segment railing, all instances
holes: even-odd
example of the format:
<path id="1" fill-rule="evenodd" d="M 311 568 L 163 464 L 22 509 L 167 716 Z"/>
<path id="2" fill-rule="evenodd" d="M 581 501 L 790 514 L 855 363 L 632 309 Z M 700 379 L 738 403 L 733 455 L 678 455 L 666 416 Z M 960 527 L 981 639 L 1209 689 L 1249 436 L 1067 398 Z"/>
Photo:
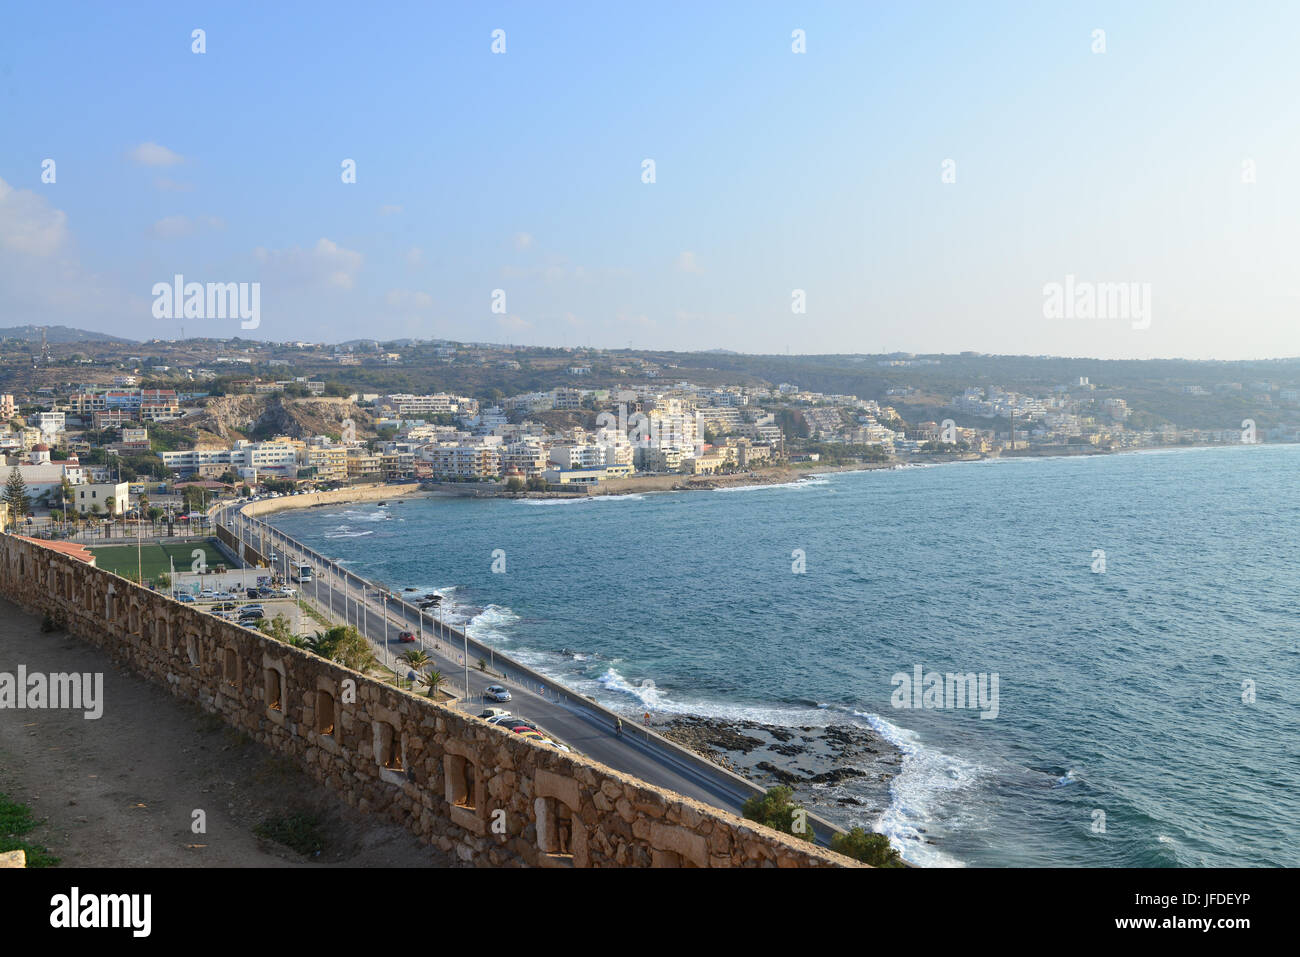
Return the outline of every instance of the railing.
<path id="1" fill-rule="evenodd" d="M 453 658 L 464 653 L 466 647 L 479 658 L 493 662 L 492 672 L 501 677 L 502 683 L 530 691 L 554 703 L 584 714 L 590 720 L 607 726 L 612 734 L 621 722 L 623 739 L 637 742 L 691 777 L 705 776 L 714 784 L 724 784 L 733 797 L 740 800 L 764 793 L 764 789 L 738 774 L 720 766 L 656 732 L 645 724 L 627 719 L 593 699 L 572 690 L 468 636 L 463 630 L 437 620 L 411 603 L 340 566 L 336 562 L 258 518 L 244 513 L 239 505 L 221 508 L 236 508 L 243 520 L 283 548 L 292 548 L 344 581 L 346 607 L 348 585 L 352 583 L 362 596 L 361 601 L 368 605 L 373 591 L 377 596 L 388 595 L 388 604 L 402 609 L 402 624 L 427 621 L 443 641 L 454 639 L 455 647 L 444 644 L 440 653 Z M 829 844 L 829 835 L 843 832 L 842 828 L 814 814 L 809 815 L 820 844 Z M 238 531 L 228 525 L 236 540 L 240 538 Z"/>

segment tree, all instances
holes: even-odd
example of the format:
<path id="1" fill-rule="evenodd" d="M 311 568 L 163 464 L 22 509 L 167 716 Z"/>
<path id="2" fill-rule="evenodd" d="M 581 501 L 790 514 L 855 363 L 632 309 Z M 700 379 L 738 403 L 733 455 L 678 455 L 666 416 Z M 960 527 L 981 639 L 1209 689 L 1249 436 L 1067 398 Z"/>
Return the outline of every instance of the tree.
<path id="1" fill-rule="evenodd" d="M 292 643 L 293 635 L 290 629 L 288 621 L 282 614 L 277 614 L 273 619 L 269 620 L 264 619 L 259 623 L 259 627 L 262 632 L 275 640 L 286 643 Z"/>
<path id="2" fill-rule="evenodd" d="M 15 521 L 31 514 L 32 509 L 30 496 L 27 491 L 27 486 L 18 469 L 15 465 L 11 470 L 3 495 L 3 501 L 8 507 L 11 520 Z"/>
<path id="3" fill-rule="evenodd" d="M 779 831 L 797 836 L 809 841 L 814 839 L 813 828 L 806 823 L 806 812 L 791 801 L 793 790 L 786 786 L 774 786 L 762 795 L 754 795 L 745 801 L 742 811 L 744 817 Z M 799 830 L 795 828 L 796 821 L 804 822 Z"/>
<path id="4" fill-rule="evenodd" d="M 420 682 L 428 687 L 428 697 L 436 697 L 437 691 L 440 685 L 446 680 L 439 670 L 432 670 L 427 672 L 421 672 L 418 679 Z"/>
<path id="5" fill-rule="evenodd" d="M 420 670 L 432 660 L 430 655 L 425 651 L 417 649 L 410 649 L 400 657 L 409 664 L 412 669 Z"/>
<path id="6" fill-rule="evenodd" d="M 887 837 L 881 834 L 866 832 L 862 827 L 854 827 L 846 834 L 836 834 L 832 837 L 831 849 L 839 853 L 875 867 L 903 867 L 904 864 L 897 850 L 892 847 Z"/>
<path id="7" fill-rule="evenodd" d="M 323 633 L 317 632 L 311 643 L 312 650 L 316 653 L 348 668 L 364 673 L 376 665 L 377 660 L 368 642 L 359 633 L 354 626 L 336 626 Z"/>
<path id="8" fill-rule="evenodd" d="M 524 490 L 525 486 L 524 480 L 517 476 L 511 476 L 506 483 L 506 489 L 511 492 L 519 492 Z"/>

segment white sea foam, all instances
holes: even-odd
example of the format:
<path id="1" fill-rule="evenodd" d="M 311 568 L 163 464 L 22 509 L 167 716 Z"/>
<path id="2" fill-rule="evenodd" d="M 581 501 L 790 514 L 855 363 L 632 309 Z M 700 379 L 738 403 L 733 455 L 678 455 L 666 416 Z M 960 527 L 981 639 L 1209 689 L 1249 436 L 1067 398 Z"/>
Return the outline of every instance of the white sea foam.
<path id="1" fill-rule="evenodd" d="M 876 715 L 857 712 L 878 733 L 904 755 L 900 771 L 890 783 L 891 803 L 876 824 L 876 829 L 887 836 L 905 860 L 923 866 L 964 866 L 961 862 L 926 842 L 923 830 L 929 830 L 942 816 L 936 806 L 951 798 L 952 792 L 973 788 L 981 776 L 981 768 L 923 745 L 915 733 L 899 727 Z"/>
<path id="2" fill-rule="evenodd" d="M 786 483 L 745 485 L 722 487 L 711 490 L 720 493 L 730 493 L 762 490 L 811 488 L 830 484 L 828 480 L 821 478 L 810 478 Z"/>

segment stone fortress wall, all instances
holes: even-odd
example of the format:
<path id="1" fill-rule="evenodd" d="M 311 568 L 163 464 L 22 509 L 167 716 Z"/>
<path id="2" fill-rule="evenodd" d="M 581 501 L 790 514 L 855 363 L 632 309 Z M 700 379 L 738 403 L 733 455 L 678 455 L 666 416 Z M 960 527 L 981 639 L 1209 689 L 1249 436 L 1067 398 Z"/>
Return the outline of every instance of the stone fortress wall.
<path id="1" fill-rule="evenodd" d="M 312 654 L 202 612 L 35 543 L 0 535 L 0 594 L 31 611 L 51 617 L 74 636 L 104 648 L 116 661 L 208 711 L 267 747 L 298 760 L 310 774 L 360 810 L 387 815 L 426 841 L 477 866 L 611 867 L 858 866 L 849 859 L 618 772 L 577 754 L 567 754 L 462 714 L 419 695 L 397 689 Z"/>

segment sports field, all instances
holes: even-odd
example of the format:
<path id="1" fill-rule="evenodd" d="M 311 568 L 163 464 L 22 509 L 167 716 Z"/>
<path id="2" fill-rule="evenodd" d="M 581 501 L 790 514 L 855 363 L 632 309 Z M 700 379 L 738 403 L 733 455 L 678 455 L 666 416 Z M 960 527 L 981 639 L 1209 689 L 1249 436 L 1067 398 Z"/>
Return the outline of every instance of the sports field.
<path id="1" fill-rule="evenodd" d="M 136 545 L 121 545 L 90 547 L 96 559 L 96 567 L 134 580 L 137 576 L 137 562 L 145 580 L 156 580 L 160 574 L 170 573 L 173 561 L 176 571 L 190 572 L 196 559 L 192 553 L 196 550 L 201 550 L 208 568 L 213 568 L 219 564 L 229 564 L 228 559 L 209 541 L 190 542 L 161 544 L 146 542 L 141 545 L 138 553 Z"/>

